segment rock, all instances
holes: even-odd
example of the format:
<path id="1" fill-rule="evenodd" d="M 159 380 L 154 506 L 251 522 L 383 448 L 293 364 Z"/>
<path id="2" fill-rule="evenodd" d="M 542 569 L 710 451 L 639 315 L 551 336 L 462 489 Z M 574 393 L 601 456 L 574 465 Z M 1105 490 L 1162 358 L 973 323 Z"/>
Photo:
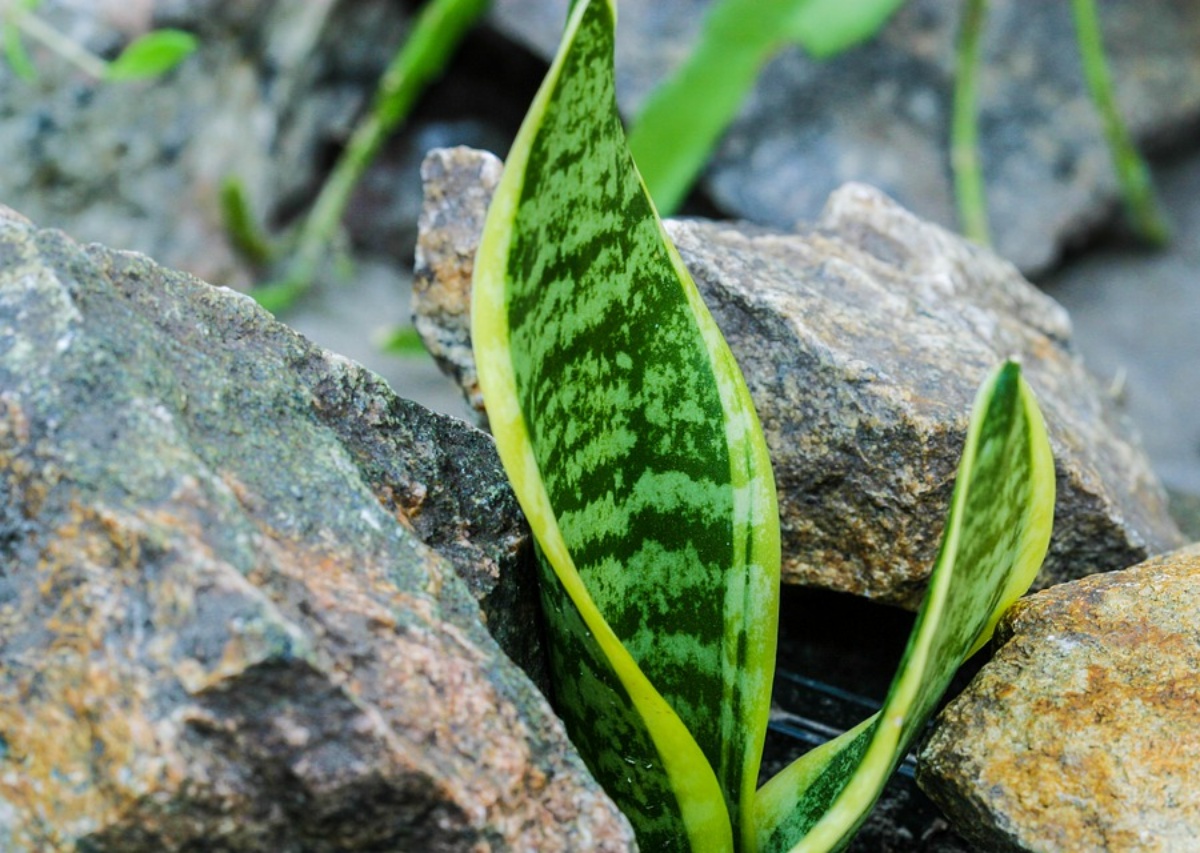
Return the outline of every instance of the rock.
<path id="1" fill-rule="evenodd" d="M 948 226 L 956 225 L 948 148 L 957 34 L 962 5 L 930 0 L 906 2 L 876 39 L 829 61 L 813 61 L 796 48 L 786 49 L 767 65 L 708 168 L 702 187 L 726 213 L 781 228 L 816 217 L 829 193 L 850 179 L 877 186 L 923 217 Z M 979 128 L 991 226 L 997 251 L 1029 273 L 1052 265 L 1061 251 L 1110 215 L 1117 198 L 1117 186 L 1100 122 L 1084 87 L 1069 4 L 1024 0 L 991 2 L 982 45 Z M 1100 10 L 1117 99 L 1135 138 L 1159 144 L 1190 139 L 1188 130 L 1200 116 L 1200 6 L 1164 1 L 1113 0 Z M 653 86 L 686 58 L 711 0 L 622 4 L 617 37 L 618 97 L 627 116 L 633 116 Z M 491 17 L 498 29 L 549 58 L 561 35 L 564 5 L 553 0 L 496 0 Z"/>
<path id="2" fill-rule="evenodd" d="M 1042 586 L 1095 571 L 1123 568 L 1181 543 L 1159 484 L 1125 422 L 1070 348 L 1070 323 L 1063 309 L 1023 280 L 1011 264 L 907 212 L 875 190 L 850 184 L 832 195 L 818 224 L 801 234 L 696 220 L 668 221 L 667 228 L 744 371 L 767 437 L 780 493 L 785 581 L 843 591 L 915 608 L 934 559 L 975 390 L 988 370 L 1006 356 L 1019 356 L 1045 410 L 1057 461 L 1059 493 L 1051 552 L 1038 582 Z M 437 317 L 438 329 L 425 339 L 462 376 L 472 375 L 468 335 L 464 282 L 469 230 L 481 223 L 486 193 L 471 193 L 452 203 L 445 191 L 493 168 L 487 156 L 461 151 L 431 154 L 417 274 L 420 280 L 418 316 Z"/>
<path id="3" fill-rule="evenodd" d="M 398 400 L 373 374 L 300 338 L 246 298 L 158 266 L 143 256 L 74 243 L 0 208 L 0 592 L 0 848 L 7 850 L 179 851 L 628 850 L 634 845 L 629 825 L 592 781 L 543 698 L 486 632 L 471 588 L 497 616 L 513 602 L 496 600 L 496 576 L 519 568 L 524 531 L 489 440 L 465 425 Z"/>
<path id="4" fill-rule="evenodd" d="M 1200 548 L 1191 547 L 1119 572 L 1093 576 L 1047 590 L 1018 603 L 1003 620 L 997 633 L 998 651 L 957 699 L 943 711 L 919 757 L 918 781 L 953 820 L 957 829 L 985 850 L 1042 851 L 1113 850 L 1193 850 L 1200 846 L 1200 659 L 1196 615 L 1200 610 Z"/>
<path id="5" fill-rule="evenodd" d="M 421 167 L 424 203 L 421 211 L 415 260 L 412 310 L 414 325 L 437 364 L 462 388 L 466 401 L 482 425 L 487 422 L 471 345 L 469 312 L 474 259 L 489 204 L 504 166 L 494 155 L 460 146 L 430 151 Z"/>
<path id="6" fill-rule="evenodd" d="M 1173 490 L 1168 490 L 1170 508 L 1172 516 L 1189 542 L 1200 542 L 1200 495 L 1192 493 Z"/>
<path id="7" fill-rule="evenodd" d="M 1167 487 L 1200 496 L 1200 395 L 1195 394 L 1196 330 L 1200 325 L 1200 289 L 1195 286 L 1195 272 L 1200 266 L 1200 157 L 1165 167 L 1155 172 L 1164 205 L 1176 229 L 1170 246 L 1152 253 L 1114 245 L 1077 259 L 1071 266 L 1043 283 L 1047 290 L 1071 312 L 1079 349 L 1097 375 L 1121 391 L 1123 404 L 1142 435 L 1146 450 Z"/>
<path id="8" fill-rule="evenodd" d="M 1050 552 L 1036 585 L 1040 587 L 1095 571 L 1123 568 L 1183 542 L 1167 510 L 1164 493 L 1127 424 L 1071 350 L 1067 313 L 1029 284 L 1006 261 L 908 213 L 874 189 L 852 184 L 833 193 L 817 226 L 803 235 L 759 234 L 728 226 L 682 220 L 668 228 L 744 372 L 766 433 L 781 495 L 785 577 L 792 582 L 842 590 L 911 607 L 918 605 L 940 537 L 975 390 L 989 369 L 1008 355 L 1019 357 L 1044 411 L 1055 455 L 1058 493 Z"/>
<path id="9" fill-rule="evenodd" d="M 468 420 L 472 417 L 457 385 L 445 375 L 421 347 L 413 347 L 399 352 L 383 345 L 399 331 L 409 314 L 412 297 L 411 255 L 408 268 L 404 269 L 391 260 L 377 256 L 355 258 L 353 277 L 347 281 L 321 283 L 283 315 L 287 325 L 320 346 L 350 358 L 378 375 L 399 395 L 433 411 Z"/>
<path id="10" fill-rule="evenodd" d="M 103 56 L 112 56 L 150 26 L 183 28 L 198 35 L 199 50 L 161 81 L 97 83 L 54 54 L 37 55 L 38 80 L 28 83 L 9 73 L 0 75 L 0 142 L 8 165 L 0 174 L 0 198 L 42 223 L 66 229 L 76 237 L 149 253 L 163 262 L 217 282 L 247 286 L 255 276 L 229 247 L 220 213 L 219 192 L 223 182 L 232 176 L 244 183 L 255 213 L 264 222 L 278 225 L 309 198 L 334 147 L 345 138 L 359 108 L 409 25 L 391 0 L 327 0 L 319 3 L 152 0 L 136 4 L 45 0 L 35 13 L 78 43 Z"/>

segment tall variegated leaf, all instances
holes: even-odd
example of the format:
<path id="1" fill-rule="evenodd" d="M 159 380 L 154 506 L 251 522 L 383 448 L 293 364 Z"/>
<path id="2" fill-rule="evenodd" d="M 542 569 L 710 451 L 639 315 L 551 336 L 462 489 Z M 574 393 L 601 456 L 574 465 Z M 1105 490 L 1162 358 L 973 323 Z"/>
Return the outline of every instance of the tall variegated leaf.
<path id="1" fill-rule="evenodd" d="M 612 60 L 614 16 L 611 0 L 579 0 L 572 9 L 561 48 L 511 150 L 477 256 L 472 309 L 472 333 L 482 389 L 500 455 L 541 548 L 558 706 L 594 772 L 633 821 L 645 850 L 729 850 L 752 828 L 739 825 L 753 802 L 774 666 L 779 556 L 777 509 L 765 444 L 741 373 L 664 231 L 631 160 L 615 104 Z"/>
<path id="2" fill-rule="evenodd" d="M 845 843 L 860 824 L 913 738 L 933 710 L 962 661 L 986 642 L 1002 612 L 1030 585 L 1044 558 L 1052 524 L 1055 489 L 1053 461 L 1041 414 L 1017 364 L 1008 361 L 984 382 L 976 401 L 937 561 L 905 655 L 881 712 L 855 729 L 799 759 L 759 791 L 756 819 L 760 851 L 828 851 Z"/>

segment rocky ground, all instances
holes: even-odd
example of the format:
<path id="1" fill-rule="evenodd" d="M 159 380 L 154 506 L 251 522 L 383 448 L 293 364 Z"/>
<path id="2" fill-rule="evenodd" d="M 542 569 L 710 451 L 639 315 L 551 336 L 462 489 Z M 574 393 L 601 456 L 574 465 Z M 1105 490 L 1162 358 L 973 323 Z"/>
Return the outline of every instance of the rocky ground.
<path id="1" fill-rule="evenodd" d="M 44 822 L 20 818 L 42 780 L 55 791 L 66 833 L 128 851 L 163 849 L 148 832 L 172 818 L 149 801 L 124 814 L 109 801 L 153 791 L 185 816 L 169 829 L 182 844 L 211 830 L 203 809 L 238 808 L 253 816 L 234 850 L 268 839 L 303 850 L 311 833 L 340 831 L 363 847 L 444 832 L 445 850 L 485 837 L 496 844 L 570 838 L 584 819 L 607 850 L 627 847 L 627 827 L 593 791 L 542 700 L 481 627 L 538 682 L 536 632 L 506 624 L 523 535 L 483 435 L 398 398 L 471 422 L 474 413 L 427 354 L 386 355 L 380 341 L 410 319 L 423 157 L 430 148 L 463 144 L 504 154 L 552 49 L 562 9 L 538 0 L 502 0 L 363 180 L 345 220 L 353 264 L 279 317 L 316 347 L 228 292 L 217 297 L 173 268 L 242 290 L 273 272 L 241 261 L 225 239 L 216 201 L 223 178 L 238 175 L 269 229 L 281 235 L 310 200 L 411 15 L 392 0 L 246 3 L 157 1 L 136 7 L 44 0 L 38 14 L 95 51 L 109 54 L 146 26 L 181 26 L 201 36 L 201 51 L 160 84 L 101 85 L 41 54 L 35 83 L 0 70 L 0 203 L 18 212 L 0 217 L 0 345 L 0 407 L 0 554 L 16 568 L 0 580 L 0 652 L 10 677 L 0 689 L 0 761 L 37 758 L 18 775 L 0 773 L 0 847 L 47 836 Z M 1056 394 L 1048 406 L 1060 439 L 1060 494 L 1077 495 L 1049 582 L 1128 565 L 1200 534 L 1200 400 L 1195 393 L 1200 272 L 1200 11 L 1183 3 L 1117 0 L 1103 7 L 1120 99 L 1147 148 L 1175 235 L 1163 250 L 1136 247 L 1120 228 L 1111 169 L 1073 59 L 1066 2 L 995 0 L 983 92 L 984 151 L 997 247 L 1016 269 L 933 228 L 952 224 L 944 143 L 956 17 L 938 0 L 911 0 L 877 42 L 821 66 L 792 51 L 773 62 L 689 203 L 688 212 L 797 231 L 787 237 L 699 222 L 671 226 L 707 294 L 753 303 L 765 286 L 728 271 L 774 263 L 769 292 L 793 300 L 791 313 L 769 316 L 779 350 L 796 345 L 807 306 L 837 304 L 822 258 L 857 271 L 857 284 L 917 306 L 932 338 L 956 330 L 933 355 L 887 344 L 868 317 L 852 347 L 831 334 L 823 351 L 861 377 L 898 376 L 900 393 L 928 399 L 904 455 L 927 483 L 946 467 L 969 383 L 941 367 L 1022 351 Z M 1001 625 L 1004 647 L 954 707 L 922 755 L 922 781 L 973 840 L 1005 849 L 1075 849 L 1092 837 L 1038 835 L 1052 822 L 1121 836 L 1140 821 L 1186 846 L 1174 797 L 1143 799 L 1165 773 L 1200 786 L 1200 722 L 1177 711 L 1196 707 L 1193 646 L 1195 551 L 1132 570 L 1054 586 Z M 933 535 L 921 513 L 860 544 L 862 555 L 907 540 L 902 577 L 875 576 L 869 589 L 804 572 L 823 561 L 793 542 L 791 578 L 839 589 L 785 591 L 784 667 L 769 759 L 777 764 L 805 746 L 805 720 L 847 727 L 885 690 L 893 661 L 912 620 L 906 611 L 845 595 L 847 590 L 910 606 Z M 697 26 L 692 3 L 623 3 L 623 103 L 630 110 Z M 907 763 L 854 850 L 969 850 L 915 785 Z M 440 771 L 407 744 L 443 738 L 458 762 L 485 736 L 468 725 L 494 705 L 525 726 L 504 748 Z M 368 683 L 377 676 L 462 698 L 444 726 Z M 726 332 L 745 351 L 759 401 L 785 436 L 792 406 L 754 354 L 764 347 Z M 379 784 L 318 751 L 324 703 L 336 711 L 328 742 L 385 756 Z M 105 667 L 74 644 L 46 652 L 34 623 L 50 614 L 105 642 Z M 1066 683 L 1052 708 L 1076 741 L 1120 742 L 1117 758 L 1075 754 L 1055 727 L 1030 727 L 1030 714 Z M 356 802 L 385 813 L 398 798 L 425 814 L 370 836 L 355 821 Z M 995 733 L 1016 730 L 1019 747 L 1082 769 L 1064 779 L 995 748 Z M 337 433 L 268 465 L 245 450 L 329 429 Z M 301 499 L 316 476 L 357 501 L 332 514 Z M 127 765 L 90 762 L 89 730 L 130 746 Z M 791 460 L 781 438 L 773 449 L 800 506 L 803 471 L 828 460 Z M 1026 807 L 1021 780 L 1034 778 L 1043 797 L 1072 797 L 1073 812 Z M 325 587 L 293 565 L 341 566 L 349 553 L 366 574 L 332 571 Z M 190 596 L 235 620 L 195 626 L 186 618 Z M 1077 784 L 1136 808 L 1092 813 Z M 1127 724 L 1131 715 L 1179 748 L 1165 756 Z M 123 613 L 148 611 L 153 639 L 124 634 Z M 879 185 L 900 207 L 869 191 L 829 194 L 847 178 Z M 289 773 L 299 773 L 303 794 L 269 809 Z M 905 262 L 862 235 L 883 232 L 912 254 Z M 106 432 L 92 422 L 115 403 L 130 414 Z M 428 653 L 428 671 L 410 672 L 387 662 Z M 1181 538 L 1165 515 L 1155 477 L 1166 485 Z M 813 694 L 806 672 L 819 672 L 837 694 Z M 65 720 L 55 702 L 103 709 Z M 891 469 L 864 453 L 862 478 Z M 53 541 L 54 561 L 39 563 L 35 541 Z M 209 786 L 198 793 L 178 783 L 189 771 Z M 403 578 L 379 575 L 389 560 L 405 566 Z M 996 691 L 1018 698 L 993 716 Z M 992 773 L 988 792 L 963 783 Z M 845 624 L 873 626 L 848 640 Z M 137 331 L 113 335 L 117 317 Z M 144 251 L 162 267 L 117 250 Z"/>
<path id="2" fill-rule="evenodd" d="M 1156 163 L 1154 173 L 1163 203 L 1175 228 L 1172 243 L 1161 249 L 1142 248 L 1111 232 L 1035 281 L 1069 312 L 1076 344 L 1091 372 L 1106 384 L 1135 425 L 1159 477 L 1172 493 L 1181 520 L 1195 530 L 1197 514 L 1189 498 L 1200 494 L 1200 398 L 1194 392 L 1199 351 L 1194 332 L 1200 319 L 1200 154 L 1182 153 Z M 343 352 L 383 375 L 400 394 L 438 411 L 466 418 L 469 410 L 455 384 L 422 355 L 401 358 L 383 353 L 377 345 L 392 325 L 391 317 L 407 316 L 412 274 L 389 263 L 364 259 L 357 275 L 335 290 L 324 290 L 286 319 L 294 327 L 333 350 Z"/>
<path id="3" fill-rule="evenodd" d="M 1058 199 L 1070 198 L 1078 211 L 1068 226 L 1049 224 L 1037 227 L 1058 235 L 1058 248 L 1038 248 L 1026 272 L 1070 311 L 1076 345 L 1093 373 L 1107 383 L 1135 424 L 1160 477 L 1177 496 L 1178 511 L 1188 514 L 1189 498 L 1200 493 L 1200 399 L 1192 391 L 1197 350 L 1192 331 L 1200 317 L 1200 149 L 1194 129 L 1199 113 L 1176 109 L 1192 97 L 1186 94 L 1170 111 L 1171 119 L 1143 131 L 1159 153 L 1151 158 L 1156 186 L 1174 231 L 1171 243 L 1162 249 L 1139 247 L 1121 228 L 1104 157 L 1088 146 L 1081 175 L 1059 191 Z M 358 274 L 336 290 L 324 292 L 288 318 L 293 324 L 336 349 L 340 347 L 387 377 L 401 391 L 441 412 L 465 414 L 457 392 L 423 360 L 382 358 L 363 329 L 383 335 L 392 316 L 405 316 L 409 271 L 386 262 L 382 266 L 366 261 Z M 411 136 L 440 144 L 473 144 L 504 154 L 503 121 L 459 124 L 439 120 L 434 109 L 428 125 L 420 117 Z M 403 180 L 415 192 L 414 176 L 424 150 L 407 133 L 377 171 L 375 185 L 386 179 Z M 1000 184 L 991 204 L 1001 208 L 1001 252 L 1010 238 L 1003 223 L 1040 208 L 1042 201 L 1011 202 L 1017 191 Z M 515 2 L 500 3 L 501 28 L 510 32 L 527 7 Z M 943 222 L 953 221 L 951 212 L 930 202 L 916 202 L 912 208 Z M 397 231 L 361 226 L 375 247 L 401 236 Z M 536 39 L 549 46 L 548 25 L 543 25 Z M 731 179 L 719 169 L 710 179 L 728 184 Z M 802 218 L 815 219 L 823 197 Z M 870 170 L 846 173 L 847 177 L 869 178 Z M 895 193 L 903 200 L 917 195 L 916 189 Z M 1192 86 L 1181 70 L 1175 85 Z M 709 200 L 699 197 L 700 210 L 711 211 Z M 410 200 L 406 228 L 416 219 Z M 733 214 L 764 220 L 736 207 Z M 451 79 L 446 91 L 452 94 L 461 83 Z M 1088 175 L 1107 190 L 1091 188 Z M 392 200 L 387 209 L 394 212 L 400 203 Z M 1084 107 L 1073 105 L 1073 113 L 1085 113 Z"/>

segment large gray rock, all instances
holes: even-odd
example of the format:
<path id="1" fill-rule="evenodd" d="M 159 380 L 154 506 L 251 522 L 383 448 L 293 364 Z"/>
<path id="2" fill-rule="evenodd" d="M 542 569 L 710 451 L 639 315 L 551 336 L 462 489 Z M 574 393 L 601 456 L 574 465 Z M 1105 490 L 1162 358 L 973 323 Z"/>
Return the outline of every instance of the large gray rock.
<path id="1" fill-rule="evenodd" d="M 1098 575 L 1047 590 L 1018 603 L 998 627 L 999 651 L 958 698 L 943 711 L 919 758 L 918 780 L 964 833 L 985 850 L 1022 851 L 1136 850 L 1179 851 L 1200 849 L 1200 647 L 1196 614 L 1200 611 L 1200 548 L 1192 547 L 1120 572 Z"/>
<path id="2" fill-rule="evenodd" d="M 963 4 L 931 0 L 906 2 L 878 38 L 829 61 L 817 62 L 791 47 L 768 63 L 709 167 L 703 186 L 727 213 L 781 228 L 816 217 L 830 192 L 850 179 L 877 186 L 923 217 L 947 226 L 956 224 L 948 148 L 956 36 Z M 1116 198 L 1116 184 L 1102 130 L 1083 83 L 1069 4 L 1042 0 L 997 0 L 991 3 L 984 36 L 980 95 L 981 158 L 989 192 L 989 211 L 997 250 L 1028 272 L 1049 266 L 1068 244 L 1109 216 Z M 1101 6 L 1102 21 L 1120 108 L 1136 137 L 1158 143 L 1184 138 L 1200 114 L 1200 6 L 1166 0 L 1114 0 Z M 621 4 L 617 40 L 618 96 L 625 114 L 633 116 L 651 88 L 686 57 L 712 0 L 663 0 Z M 561 34 L 565 4 L 557 0 L 496 0 L 491 18 L 498 28 L 548 57 L 552 55 Z"/>
<path id="3" fill-rule="evenodd" d="M 0 848 L 7 850 L 179 851 L 629 850 L 631 828 L 590 778 L 542 696 L 488 635 L 474 593 L 496 617 L 520 602 L 496 600 L 497 576 L 520 569 L 524 529 L 489 440 L 466 425 L 399 400 L 371 373 L 300 338 L 242 296 L 158 266 L 143 256 L 78 245 L 0 208 L 0 598 Z M 537 625 L 516 622 L 513 632 L 533 635 Z"/>
<path id="4" fill-rule="evenodd" d="M 165 263 L 219 283 L 247 285 L 254 275 L 231 250 L 221 221 L 219 191 L 224 179 L 234 176 L 244 183 L 256 215 L 274 225 L 294 213 L 320 180 L 332 147 L 344 139 L 359 107 L 408 27 L 408 19 L 391 0 L 325 0 L 313 3 L 155 0 L 135 4 L 46 0 L 35 11 L 52 26 L 99 55 L 111 56 L 151 26 L 172 26 L 196 33 L 199 50 L 162 80 L 125 83 L 95 82 L 54 54 L 38 54 L 36 82 L 21 81 L 5 67 L 0 68 L 0 150 L 5 151 L 5 168 L 0 171 L 0 199 L 44 225 L 64 228 L 79 239 L 145 252 Z"/>
<path id="5" fill-rule="evenodd" d="M 1167 512 L 1162 489 L 1123 419 L 1071 350 L 1069 321 L 1063 309 L 1026 282 L 1010 263 L 912 215 L 873 189 L 851 184 L 832 195 L 818 224 L 798 234 L 696 220 L 668 221 L 667 228 L 743 369 L 765 431 L 780 493 L 785 581 L 845 591 L 911 607 L 917 605 L 936 552 L 975 390 L 987 371 L 1006 356 L 1019 356 L 1045 410 L 1057 462 L 1059 493 L 1051 551 L 1038 583 L 1044 585 L 1095 571 L 1123 568 L 1182 542 Z M 427 203 L 418 253 L 415 312 L 430 349 L 461 379 L 473 376 L 468 336 L 469 266 L 489 193 L 463 189 L 495 174 L 488 155 L 458 149 L 432 153 L 426 165 Z"/>

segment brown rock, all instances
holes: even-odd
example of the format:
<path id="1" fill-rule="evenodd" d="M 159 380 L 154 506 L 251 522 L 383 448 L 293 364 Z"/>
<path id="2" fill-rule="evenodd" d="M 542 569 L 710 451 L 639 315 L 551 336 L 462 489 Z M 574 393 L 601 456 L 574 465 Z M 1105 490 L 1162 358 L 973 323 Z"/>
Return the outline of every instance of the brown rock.
<path id="1" fill-rule="evenodd" d="M 908 213 L 874 189 L 849 184 L 831 196 L 820 222 L 802 233 L 784 233 L 750 226 L 693 220 L 668 221 L 666 226 L 744 372 L 766 434 L 780 495 L 785 581 L 845 591 L 911 607 L 918 603 L 934 559 L 976 388 L 989 369 L 1007 356 L 1019 357 L 1045 411 L 1057 462 L 1059 488 L 1055 534 L 1040 585 L 1128 565 L 1182 543 L 1159 484 L 1128 426 L 1070 349 L 1070 323 L 1062 308 L 1023 279 L 1010 263 Z M 465 269 L 451 262 L 471 257 L 470 234 L 477 242 L 488 194 L 475 192 L 452 202 L 450 190 L 470 184 L 492 156 L 459 149 L 429 155 L 420 260 L 417 316 L 436 317 L 437 332 L 421 331 L 455 376 L 472 376 Z"/>
<path id="2" fill-rule="evenodd" d="M 466 426 L 397 399 L 376 377 L 300 338 L 244 297 L 157 266 L 142 256 L 77 245 L 0 207 L 0 692 L 0 849 L 16 851 L 335 851 L 628 850 L 634 845 L 628 824 L 590 778 L 542 696 L 488 635 L 477 602 L 455 568 L 481 567 L 471 585 L 486 604 L 498 573 L 514 564 L 523 533 L 488 438 Z"/>
<path id="3" fill-rule="evenodd" d="M 1178 851 L 1200 849 L 1200 605 L 1200 547 L 1193 547 L 1145 562 L 1129 570 L 1093 576 L 1049 589 L 1018 603 L 1002 622 L 996 635 L 1001 647 L 964 692 L 942 712 L 919 760 L 918 781 L 953 820 L 958 830 L 986 849 L 1056 851 L 1103 850 Z"/>

